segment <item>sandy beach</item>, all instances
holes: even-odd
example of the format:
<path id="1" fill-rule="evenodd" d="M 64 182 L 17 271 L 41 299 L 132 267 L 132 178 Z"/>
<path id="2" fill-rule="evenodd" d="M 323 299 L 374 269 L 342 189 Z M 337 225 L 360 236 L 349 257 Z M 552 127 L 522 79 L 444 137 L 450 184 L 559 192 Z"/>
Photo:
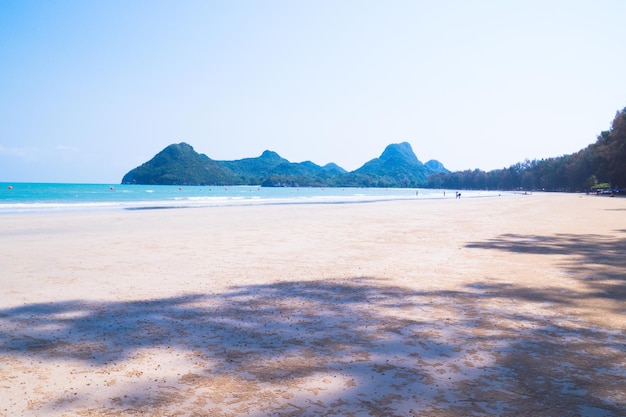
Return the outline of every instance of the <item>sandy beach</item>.
<path id="1" fill-rule="evenodd" d="M 7 215 L 0 217 L 0 416 L 473 416 L 626 416 L 626 198 L 537 193 L 489 198 L 422 200 L 352 204 L 289 205 Z"/>

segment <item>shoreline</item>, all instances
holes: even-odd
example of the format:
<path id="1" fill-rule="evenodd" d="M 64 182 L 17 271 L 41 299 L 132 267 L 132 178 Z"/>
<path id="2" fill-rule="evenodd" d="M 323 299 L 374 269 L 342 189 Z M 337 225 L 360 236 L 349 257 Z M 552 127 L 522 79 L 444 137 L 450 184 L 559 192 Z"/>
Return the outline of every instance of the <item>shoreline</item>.
<path id="1" fill-rule="evenodd" d="M 49 184 L 50 188 L 41 190 L 35 189 L 28 191 L 17 189 L 7 192 L 0 201 L 0 215 L 40 213 L 127 210 L 220 207 L 307 204 L 354 204 L 389 201 L 443 199 L 446 191 L 452 195 L 449 190 L 414 189 L 408 188 L 378 188 L 270 187 L 260 187 L 238 186 L 213 189 L 209 187 L 195 186 L 186 187 L 170 186 L 126 186 L 122 189 L 104 188 L 97 184 Z M 494 197 L 503 193 L 495 191 L 468 191 L 465 198 Z"/>
<path id="2" fill-rule="evenodd" d="M 26 183 L 9 190 L 0 190 L 0 215 L 8 214 L 95 211 L 104 211 L 125 209 L 194 208 L 247 205 L 300 204 L 339 204 L 421 199 L 438 199 L 444 197 L 447 191 L 449 199 L 456 193 L 452 190 L 442 190 L 403 188 L 287 187 L 278 187 L 236 186 L 230 187 L 121 185 L 117 188 L 95 184 L 36 184 Z M 464 197 L 469 198 L 500 195 L 504 192 L 490 191 L 467 191 Z"/>
<path id="3" fill-rule="evenodd" d="M 621 384 L 626 376 L 625 250 L 626 200 L 574 194 L 535 193 L 498 198 L 436 199 L 377 202 L 366 204 L 275 205 L 92 212 L 1 215 L 0 359 L 6 364 L 1 370 L 0 411 L 9 415 L 123 415 L 133 413 L 243 415 L 406 415 L 417 414 L 438 416 L 479 414 L 586 415 L 617 416 L 626 406 Z"/>

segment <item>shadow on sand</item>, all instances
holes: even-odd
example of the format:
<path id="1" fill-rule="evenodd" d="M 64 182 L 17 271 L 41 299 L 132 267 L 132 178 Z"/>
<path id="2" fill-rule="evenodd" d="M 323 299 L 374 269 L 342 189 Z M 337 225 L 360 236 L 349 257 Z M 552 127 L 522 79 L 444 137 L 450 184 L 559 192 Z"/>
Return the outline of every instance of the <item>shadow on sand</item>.
<path id="1" fill-rule="evenodd" d="M 123 386 L 124 396 L 102 391 L 109 400 L 89 403 L 91 390 L 79 390 L 79 399 L 91 405 L 92 414 L 153 412 L 172 415 L 362 415 L 367 416 L 454 415 L 619 416 L 626 408 L 626 335 L 623 328 L 600 328 L 563 310 L 586 297 L 606 297 L 623 302 L 626 241 L 591 235 L 524 236 L 505 235 L 493 240 L 468 244 L 469 248 L 539 254 L 573 254 L 577 260 L 566 267 L 591 278 L 584 281 L 588 291 L 565 291 L 548 286 L 540 290 L 517 285 L 496 285 L 477 281 L 461 291 L 418 291 L 391 285 L 374 278 L 362 278 L 240 286 L 220 294 L 186 294 L 162 299 L 94 303 L 80 300 L 31 305 L 0 310 L 0 356 L 10 358 L 66 362 L 91 369 L 125 373 L 143 353 L 158 349 L 165 355 L 183 355 L 185 365 L 162 370 L 157 383 L 147 377 Z M 58 397 L 38 409 L 43 414 L 53 412 L 60 405 L 71 408 L 73 403 Z"/>
<path id="2" fill-rule="evenodd" d="M 568 255 L 568 262 L 562 265 L 565 272 L 584 280 L 589 291 L 580 295 L 587 298 L 595 297 L 622 300 L 626 299 L 626 239 L 602 235 L 591 235 L 559 234 L 552 236 L 524 235 L 506 234 L 497 238 L 482 242 L 468 244 L 466 247 L 493 250 L 545 255 Z M 622 230 L 617 230 L 615 234 L 626 233 Z M 624 313 L 623 308 L 619 313 Z"/>

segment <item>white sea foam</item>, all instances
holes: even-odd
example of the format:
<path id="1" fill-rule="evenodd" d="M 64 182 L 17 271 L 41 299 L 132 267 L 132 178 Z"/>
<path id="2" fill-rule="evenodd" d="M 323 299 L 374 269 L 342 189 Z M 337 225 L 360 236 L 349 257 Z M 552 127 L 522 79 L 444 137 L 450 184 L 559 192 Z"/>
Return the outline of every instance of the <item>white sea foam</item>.
<path id="1" fill-rule="evenodd" d="M 109 210 L 114 209 L 153 209 L 249 205 L 320 204 L 333 204 L 362 203 L 393 200 L 410 200 L 447 199 L 454 200 L 455 191 L 446 191 L 446 197 L 442 190 L 408 189 L 354 188 L 267 188 L 255 186 L 212 187 L 186 186 L 157 186 L 123 185 L 113 186 L 94 184 L 15 184 L 11 190 L 0 193 L 0 214 L 60 211 Z M 471 192 L 463 191 L 463 198 L 492 197 L 501 194 L 497 192 Z"/>

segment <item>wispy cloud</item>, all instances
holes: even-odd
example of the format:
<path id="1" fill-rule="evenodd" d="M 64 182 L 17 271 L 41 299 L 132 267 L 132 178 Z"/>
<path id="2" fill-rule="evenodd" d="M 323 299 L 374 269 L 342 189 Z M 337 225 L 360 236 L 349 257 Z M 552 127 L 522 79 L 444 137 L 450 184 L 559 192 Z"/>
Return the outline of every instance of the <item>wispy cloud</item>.
<path id="1" fill-rule="evenodd" d="M 56 150 L 66 152 L 78 152 L 79 150 L 80 149 L 75 147 L 63 145 L 57 145 L 55 148 Z"/>
<path id="2" fill-rule="evenodd" d="M 23 159 L 37 159 L 40 152 L 38 148 L 32 147 L 6 147 L 0 144 L 0 155 L 15 157 Z"/>
<path id="3" fill-rule="evenodd" d="M 76 147 L 64 145 L 57 145 L 52 148 L 44 149 L 44 148 L 28 146 L 24 147 L 8 147 L 0 144 L 0 156 L 11 157 L 29 161 L 37 160 L 41 159 L 44 155 L 54 153 L 57 155 L 69 156 L 79 152 L 81 150 Z"/>

